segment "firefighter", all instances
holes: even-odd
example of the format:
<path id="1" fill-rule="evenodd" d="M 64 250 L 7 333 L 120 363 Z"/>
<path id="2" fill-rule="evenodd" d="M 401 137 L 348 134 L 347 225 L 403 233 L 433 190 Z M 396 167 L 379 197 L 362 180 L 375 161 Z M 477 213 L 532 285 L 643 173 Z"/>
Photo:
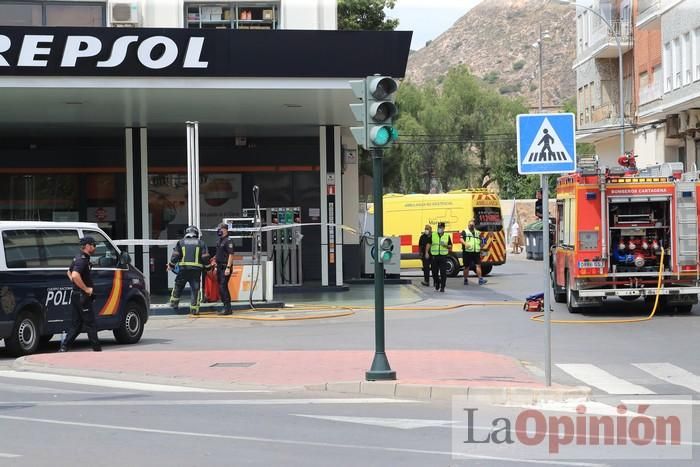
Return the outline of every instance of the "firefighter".
<path id="1" fill-rule="evenodd" d="M 177 269 L 175 283 L 170 300 L 170 306 L 177 309 L 179 304 L 180 296 L 185 284 L 189 284 L 191 292 L 190 314 L 194 315 L 198 315 L 201 296 L 200 285 L 203 267 L 209 269 L 209 254 L 206 244 L 199 237 L 199 229 L 192 225 L 185 230 L 185 236 L 177 244 L 167 267 L 168 271 Z"/>
<path id="2" fill-rule="evenodd" d="M 436 291 L 444 292 L 447 274 L 447 265 L 448 257 L 452 245 L 451 236 L 445 232 L 445 222 L 439 222 L 437 228 L 437 232 L 432 233 L 431 241 L 428 245 L 433 260 L 432 267 L 433 278 Z"/>
<path id="3" fill-rule="evenodd" d="M 481 265 L 481 258 L 482 240 L 480 234 L 475 228 L 475 224 L 474 219 L 470 220 L 466 229 L 461 232 L 461 238 L 463 259 L 464 271 L 464 285 L 468 285 L 468 274 L 471 267 L 474 267 L 478 280 L 479 286 L 488 283 L 486 279 L 482 278 Z"/>

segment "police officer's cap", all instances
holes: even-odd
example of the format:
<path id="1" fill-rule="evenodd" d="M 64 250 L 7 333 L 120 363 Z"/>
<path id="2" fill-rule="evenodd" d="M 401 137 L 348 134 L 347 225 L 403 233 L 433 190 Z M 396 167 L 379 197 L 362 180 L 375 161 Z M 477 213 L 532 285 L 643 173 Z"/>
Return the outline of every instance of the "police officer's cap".
<path id="1" fill-rule="evenodd" d="M 80 239 L 80 247 L 88 245 L 96 246 L 96 242 L 94 238 L 90 236 L 86 236 Z"/>
<path id="2" fill-rule="evenodd" d="M 438 222 L 438 228 L 442 227 L 443 229 L 445 226 L 445 222 Z"/>

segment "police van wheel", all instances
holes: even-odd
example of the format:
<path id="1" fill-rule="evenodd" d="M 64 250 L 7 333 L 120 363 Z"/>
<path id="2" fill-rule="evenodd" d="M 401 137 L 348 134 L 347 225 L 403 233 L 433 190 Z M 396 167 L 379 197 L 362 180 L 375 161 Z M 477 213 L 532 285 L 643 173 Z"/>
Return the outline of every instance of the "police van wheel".
<path id="1" fill-rule="evenodd" d="M 460 271 L 460 267 L 459 262 L 455 257 L 449 256 L 448 255 L 447 262 L 446 275 L 449 277 L 457 277 Z"/>
<path id="2" fill-rule="evenodd" d="M 482 276 L 487 276 L 489 275 L 493 268 L 493 266 L 489 264 L 490 265 L 481 265 L 481 268 Z"/>
<path id="3" fill-rule="evenodd" d="M 10 355 L 17 357 L 32 354 L 37 350 L 40 341 L 38 321 L 34 314 L 25 311 L 20 313 L 11 336 L 5 339 L 5 344 Z"/>
<path id="4" fill-rule="evenodd" d="M 114 337 L 119 344 L 133 344 L 139 342 L 144 330 L 144 321 L 143 317 L 145 313 L 142 305 L 132 301 L 128 303 L 121 323 L 119 327 L 113 331 Z"/>

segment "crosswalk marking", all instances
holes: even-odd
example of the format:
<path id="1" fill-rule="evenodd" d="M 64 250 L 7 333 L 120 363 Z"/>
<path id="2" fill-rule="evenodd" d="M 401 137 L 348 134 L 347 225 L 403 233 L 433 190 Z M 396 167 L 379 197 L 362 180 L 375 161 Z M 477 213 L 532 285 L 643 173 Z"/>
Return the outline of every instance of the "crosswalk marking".
<path id="1" fill-rule="evenodd" d="M 665 362 L 663 363 L 635 363 L 634 366 L 648 373 L 657 378 L 672 384 L 688 388 L 696 392 L 700 392 L 700 377 L 684 369 L 670 363 Z"/>
<path id="2" fill-rule="evenodd" d="M 644 387 L 629 382 L 613 375 L 592 364 L 557 364 L 556 366 L 573 377 L 578 379 L 586 384 L 602 390 L 610 394 L 630 395 L 635 394 L 639 395 L 644 394 L 655 394 L 654 392 Z"/>

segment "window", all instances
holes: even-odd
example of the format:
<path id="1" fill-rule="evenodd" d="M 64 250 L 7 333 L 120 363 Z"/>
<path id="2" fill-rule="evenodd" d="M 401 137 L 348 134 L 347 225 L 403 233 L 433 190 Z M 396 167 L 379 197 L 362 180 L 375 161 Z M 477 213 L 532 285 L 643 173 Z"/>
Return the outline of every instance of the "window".
<path id="1" fill-rule="evenodd" d="M 664 92 L 669 93 L 672 89 L 672 82 L 673 70 L 672 61 L 671 46 L 670 42 L 664 45 L 663 65 L 664 73 Z"/>
<path id="2" fill-rule="evenodd" d="M 672 43 L 673 61 L 673 89 L 679 88 L 682 84 L 682 79 L 681 64 L 682 60 L 680 38 L 675 38 Z"/>
<path id="3" fill-rule="evenodd" d="M 683 80 L 683 85 L 689 85 L 692 81 L 692 51 L 690 37 L 690 33 L 686 33 L 683 35 L 682 50 L 682 58 Z"/>
<path id="4" fill-rule="evenodd" d="M 0 25 L 5 26 L 38 26 L 42 25 L 43 19 L 42 6 L 35 4 L 9 3 L 2 3 L 0 6 Z"/>
<path id="5" fill-rule="evenodd" d="M 279 28 L 279 2 L 223 2 L 221 3 L 185 3 L 185 27 L 190 28 L 237 29 L 260 29 L 267 30 Z"/>
<path id="6" fill-rule="evenodd" d="M 6 3 L 0 3 L 0 26 L 105 26 L 105 3 L 69 2 L 51 2 L 45 1 L 29 3 L 20 2 Z"/>
<path id="7" fill-rule="evenodd" d="M 694 78 L 696 80 L 700 80 L 700 28 L 695 28 L 693 36 L 694 36 L 693 41 L 693 58 Z"/>
<path id="8" fill-rule="evenodd" d="M 119 255 L 116 249 L 112 245 L 101 233 L 94 231 L 84 231 L 84 236 L 92 236 L 96 242 L 96 249 L 94 253 L 91 257 L 91 263 L 94 267 L 109 268 L 113 268 L 117 266 L 119 261 Z"/>
<path id="9" fill-rule="evenodd" d="M 3 240 L 7 267 L 13 269 L 49 267 L 54 268 L 68 268 L 73 258 L 79 251 L 79 238 L 76 230 L 13 230 L 3 232 Z"/>

